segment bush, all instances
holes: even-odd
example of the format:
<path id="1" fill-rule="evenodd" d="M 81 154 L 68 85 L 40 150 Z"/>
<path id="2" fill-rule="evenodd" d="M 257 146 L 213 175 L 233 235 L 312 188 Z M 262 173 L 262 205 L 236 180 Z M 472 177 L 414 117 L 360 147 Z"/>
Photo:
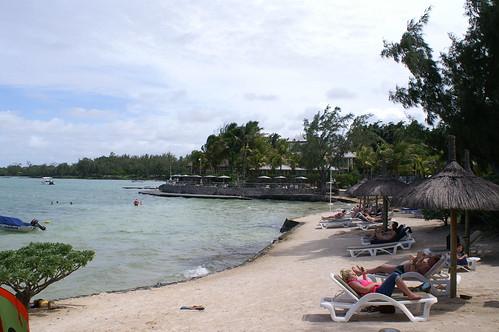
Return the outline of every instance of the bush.
<path id="1" fill-rule="evenodd" d="M 60 243 L 31 243 L 27 246 L 16 250 L 0 251 L 0 284 L 4 284 L 13 289 L 16 293 L 16 297 L 28 308 L 30 299 L 51 284 L 64 278 L 86 264 L 94 258 L 94 251 L 88 250 L 81 251 L 73 250 L 71 245 Z"/>
<path id="2" fill-rule="evenodd" d="M 438 219 L 444 222 L 445 225 L 449 224 L 448 223 L 448 219 L 450 216 L 450 211 L 445 209 L 441 210 L 434 210 L 422 209 L 422 213 L 425 220 L 429 220 Z"/>
<path id="3" fill-rule="evenodd" d="M 347 173 L 335 174 L 336 186 L 339 188 L 348 188 L 352 186 L 357 183 L 360 179 L 360 177 L 357 173 L 351 172 Z"/>

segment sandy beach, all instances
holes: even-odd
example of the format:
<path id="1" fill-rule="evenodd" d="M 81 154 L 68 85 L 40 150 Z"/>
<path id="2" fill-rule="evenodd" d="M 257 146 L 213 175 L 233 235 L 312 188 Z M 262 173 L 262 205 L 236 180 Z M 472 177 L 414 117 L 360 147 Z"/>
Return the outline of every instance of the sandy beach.
<path id="1" fill-rule="evenodd" d="M 163 287 L 119 293 L 109 293 L 57 301 L 58 309 L 33 312 L 30 317 L 31 331 L 211 331 L 344 331 L 377 331 L 383 328 L 396 328 L 402 331 L 450 331 L 472 329 L 479 331 L 499 331 L 499 262 L 497 247 L 490 238 L 481 241 L 483 255 L 476 272 L 462 273 L 458 293 L 472 296 L 471 300 L 441 298 L 432 308 L 429 322 L 412 323 L 402 314 L 382 314 L 378 313 L 355 317 L 348 323 L 338 323 L 331 320 L 328 311 L 319 307 L 320 297 L 334 296 L 338 289 L 329 278 L 329 273 L 357 264 L 369 267 L 386 262 L 399 263 L 423 248 L 445 245 L 446 230 L 439 221 L 427 221 L 396 214 L 397 221 L 411 226 L 417 242 L 412 249 L 399 251 L 397 255 L 366 256 L 355 258 L 347 257 L 346 246 L 358 244 L 363 231 L 351 229 L 317 229 L 317 223 L 320 218 L 319 214 L 297 219 L 303 223 L 275 245 L 263 256 L 242 266 L 198 279 Z M 204 305 L 205 311 L 179 310 L 183 305 Z"/>

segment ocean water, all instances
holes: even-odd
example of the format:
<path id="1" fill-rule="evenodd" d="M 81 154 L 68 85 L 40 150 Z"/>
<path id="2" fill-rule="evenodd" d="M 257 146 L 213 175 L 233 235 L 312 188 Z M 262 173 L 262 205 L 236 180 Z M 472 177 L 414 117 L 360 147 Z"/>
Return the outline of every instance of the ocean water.
<path id="1" fill-rule="evenodd" d="M 63 280 L 51 285 L 37 297 L 54 298 L 63 298 L 116 290 L 123 290 L 183 280 L 239 265 L 272 242 L 280 234 L 279 230 L 286 217 L 296 217 L 327 210 L 327 203 L 292 202 L 263 200 L 237 200 L 169 198 L 139 195 L 138 190 L 122 189 L 126 186 L 159 186 L 160 182 L 145 181 L 56 179 L 53 186 L 42 184 L 40 179 L 11 177 L 0 178 L 0 215 L 15 216 L 27 222 L 34 218 L 40 220 L 47 230 L 22 233 L 0 231 L 0 250 L 16 249 L 33 242 L 61 242 L 70 244 L 76 249 L 93 249 L 96 253 L 95 258 L 86 266 L 75 272 Z M 132 203 L 137 197 L 143 204 L 135 207 Z"/>

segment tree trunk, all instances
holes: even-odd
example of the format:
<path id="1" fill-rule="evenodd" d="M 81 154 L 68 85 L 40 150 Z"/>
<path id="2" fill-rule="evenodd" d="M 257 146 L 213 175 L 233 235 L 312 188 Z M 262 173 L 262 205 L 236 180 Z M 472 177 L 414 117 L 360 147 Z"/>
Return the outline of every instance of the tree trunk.
<path id="1" fill-rule="evenodd" d="M 451 210 L 451 228 L 450 233 L 451 231 L 450 242 L 450 256 L 451 254 L 449 273 L 450 271 L 450 291 L 449 298 L 456 298 L 457 292 L 457 256 L 456 252 L 457 244 L 457 214 L 455 210 Z"/>
<path id="2" fill-rule="evenodd" d="M 26 308 L 27 309 L 29 309 L 29 302 L 31 298 L 30 294 L 26 291 L 22 291 L 24 292 L 17 292 L 16 294 L 17 300 L 18 298 L 21 302 Z"/>

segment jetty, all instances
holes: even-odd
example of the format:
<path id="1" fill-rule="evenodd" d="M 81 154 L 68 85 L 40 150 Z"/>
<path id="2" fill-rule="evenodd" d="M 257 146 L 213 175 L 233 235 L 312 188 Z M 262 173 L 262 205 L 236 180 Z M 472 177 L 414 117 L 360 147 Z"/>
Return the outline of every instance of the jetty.
<path id="1" fill-rule="evenodd" d="M 174 197 L 195 198 L 218 199 L 231 199 L 248 200 L 253 199 L 249 197 L 230 195 L 216 195 L 198 194 L 192 193 L 194 194 L 184 193 L 175 193 L 163 192 L 157 189 L 153 190 L 139 191 L 139 194 L 150 195 L 154 196 L 167 197 Z"/>

